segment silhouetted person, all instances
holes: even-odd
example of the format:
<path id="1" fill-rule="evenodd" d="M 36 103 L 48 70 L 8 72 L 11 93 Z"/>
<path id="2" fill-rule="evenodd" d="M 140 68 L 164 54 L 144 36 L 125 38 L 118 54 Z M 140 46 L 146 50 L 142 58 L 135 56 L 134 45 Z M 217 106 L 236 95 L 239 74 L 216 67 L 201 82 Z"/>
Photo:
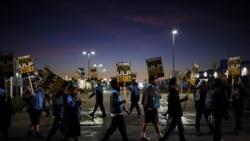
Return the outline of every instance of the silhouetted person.
<path id="1" fill-rule="evenodd" d="M 247 77 L 245 76 L 241 77 L 240 77 L 238 81 L 234 86 L 233 91 L 233 108 L 235 116 L 235 121 L 234 132 L 232 132 L 236 135 L 239 135 L 242 128 L 241 124 L 242 114 L 243 114 L 244 102 L 245 98 L 249 96 L 249 88 L 248 81 L 249 81 Z"/>
<path id="2" fill-rule="evenodd" d="M 150 76 L 148 80 L 148 83 L 145 90 L 144 90 L 142 99 L 141 104 L 143 105 L 144 113 L 144 122 L 142 126 L 141 140 L 150 140 L 150 138 L 146 137 L 146 131 L 147 127 L 150 122 L 154 125 L 155 130 L 159 136 L 160 137 L 162 137 L 162 135 L 160 131 L 158 115 L 158 109 L 160 106 L 160 97 L 156 90 L 157 77 L 153 76 Z"/>
<path id="3" fill-rule="evenodd" d="M 179 91 L 177 90 L 178 86 L 178 83 L 176 78 L 174 77 L 170 79 L 169 83 L 169 87 L 168 104 L 168 110 L 167 112 L 171 119 L 171 121 L 169 126 L 164 134 L 162 138 L 158 139 L 161 141 L 168 141 L 169 138 L 172 133 L 176 127 L 177 126 L 178 128 L 180 141 L 186 141 L 186 139 L 184 133 L 183 123 L 181 118 L 183 115 L 182 107 L 181 106 L 181 102 L 188 100 L 188 95 L 187 95 L 182 99 L 180 99 L 179 95 Z"/>
<path id="4" fill-rule="evenodd" d="M 131 103 L 130 110 L 130 114 L 131 114 L 134 108 L 135 107 L 137 111 L 138 116 L 139 116 L 141 115 L 140 108 L 138 103 L 140 99 L 140 94 L 138 84 L 139 83 L 135 82 L 134 78 L 132 81 L 132 87 L 129 87 L 129 89 L 131 93 L 131 100 L 130 98 Z"/>
<path id="5" fill-rule="evenodd" d="M 95 95 L 96 95 L 96 101 L 95 106 L 93 112 L 92 112 L 88 115 L 93 118 L 96 111 L 99 106 L 100 106 L 101 112 L 102 110 L 102 116 L 100 117 L 106 117 L 106 114 L 105 109 L 103 103 L 103 86 L 101 84 L 101 80 L 97 80 L 97 86 L 94 93 L 93 93 L 88 97 L 89 99 Z"/>
<path id="6" fill-rule="evenodd" d="M 128 114 L 129 112 L 130 111 L 124 108 L 123 103 L 126 103 L 126 101 L 124 98 L 122 101 L 122 99 L 119 92 L 120 92 L 120 88 L 121 87 L 117 86 L 117 81 L 118 80 L 114 79 L 112 80 L 111 80 L 110 84 L 112 88 L 112 89 L 110 97 L 110 108 L 111 124 L 107 131 L 102 139 L 102 141 L 108 141 L 110 136 L 111 136 L 116 129 L 117 127 L 119 130 L 123 141 L 128 141 L 128 137 L 126 129 L 126 126 L 124 118 L 123 113 L 125 110 Z"/>

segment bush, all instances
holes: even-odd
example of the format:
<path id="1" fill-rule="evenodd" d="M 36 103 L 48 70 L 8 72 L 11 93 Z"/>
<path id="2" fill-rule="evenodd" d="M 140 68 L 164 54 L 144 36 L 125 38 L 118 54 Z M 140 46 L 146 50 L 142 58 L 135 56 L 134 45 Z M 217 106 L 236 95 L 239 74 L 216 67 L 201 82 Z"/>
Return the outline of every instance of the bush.
<path id="1" fill-rule="evenodd" d="M 18 110 L 18 111 L 23 109 L 24 108 L 26 103 L 22 98 L 23 97 L 17 96 L 13 96 L 12 99 L 12 106 L 14 110 Z"/>

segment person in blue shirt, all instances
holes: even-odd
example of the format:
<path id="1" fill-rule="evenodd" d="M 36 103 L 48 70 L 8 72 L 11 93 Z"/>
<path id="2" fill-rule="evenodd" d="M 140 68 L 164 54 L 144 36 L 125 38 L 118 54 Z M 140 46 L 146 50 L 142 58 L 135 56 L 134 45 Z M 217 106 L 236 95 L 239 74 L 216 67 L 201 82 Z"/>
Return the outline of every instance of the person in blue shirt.
<path id="1" fill-rule="evenodd" d="M 160 97 L 156 90 L 157 78 L 157 76 L 150 76 L 148 80 L 148 83 L 145 90 L 144 90 L 142 99 L 141 102 L 142 106 L 143 104 L 144 114 L 144 121 L 142 125 L 141 141 L 142 140 L 150 140 L 150 138 L 148 137 L 146 137 L 146 131 L 147 127 L 150 122 L 154 125 L 155 130 L 159 136 L 160 137 L 162 137 L 162 135 L 160 131 L 158 115 L 158 109 L 160 106 Z"/>
<path id="2" fill-rule="evenodd" d="M 80 134 L 80 129 L 81 111 L 81 103 L 86 101 L 82 99 L 77 98 L 78 88 L 76 87 L 72 84 L 71 84 L 67 87 L 68 93 L 66 94 L 65 101 L 65 119 L 66 129 L 67 127 L 66 135 L 64 139 L 67 140 L 69 137 L 74 138 L 74 141 L 78 141 L 78 137 L 79 137 L 81 133 Z"/>
<path id="3" fill-rule="evenodd" d="M 140 99 L 140 94 L 138 84 L 135 80 L 134 78 L 132 81 L 132 87 L 129 87 L 129 89 L 131 93 L 131 100 L 130 98 L 131 103 L 130 110 L 130 115 L 133 110 L 135 106 L 136 109 L 139 117 L 141 115 L 140 108 L 138 103 Z"/>
<path id="4" fill-rule="evenodd" d="M 38 81 L 37 79 L 33 79 L 32 82 L 33 92 L 30 87 L 27 88 L 23 95 L 23 97 L 27 102 L 27 111 L 28 111 L 31 122 L 31 124 L 28 130 L 27 135 L 29 137 L 33 137 L 31 130 L 33 128 L 36 134 L 36 138 L 40 139 L 45 137 L 41 134 L 40 133 L 40 121 L 41 113 L 44 109 L 45 100 L 44 99 L 44 93 L 38 86 Z"/>
<path id="5" fill-rule="evenodd" d="M 128 113 L 129 115 L 129 110 L 124 108 L 123 103 L 126 103 L 126 101 L 124 98 L 122 101 L 122 99 L 119 92 L 120 92 L 120 88 L 121 87 L 117 86 L 117 81 L 118 80 L 114 79 L 112 80 L 111 80 L 110 84 L 112 88 L 112 91 L 110 97 L 110 108 L 111 124 L 107 131 L 102 139 L 102 141 L 108 141 L 110 136 L 111 136 L 118 126 L 118 130 L 119 129 L 123 141 L 128 141 L 127 131 L 126 130 L 126 126 L 123 114 L 124 111 Z"/>
<path id="6" fill-rule="evenodd" d="M 101 80 L 97 80 L 97 86 L 95 90 L 95 93 L 93 93 L 88 97 L 89 99 L 95 95 L 96 95 L 96 101 L 95 106 L 93 112 L 92 112 L 88 115 L 92 118 L 93 118 L 96 111 L 99 106 L 100 106 L 101 112 L 102 110 L 102 116 L 100 117 L 106 117 L 106 114 L 105 109 L 103 103 L 103 86 L 101 84 Z"/>
<path id="7" fill-rule="evenodd" d="M 46 139 L 46 141 L 50 141 L 50 138 L 55 134 L 58 129 L 60 130 L 63 136 L 64 139 L 66 132 L 66 127 L 64 121 L 64 116 L 65 112 L 64 107 L 64 100 L 65 102 L 64 97 L 65 99 L 64 89 L 61 89 L 57 94 L 53 96 L 52 101 L 52 110 L 53 120 L 53 124 L 50 130 Z"/>

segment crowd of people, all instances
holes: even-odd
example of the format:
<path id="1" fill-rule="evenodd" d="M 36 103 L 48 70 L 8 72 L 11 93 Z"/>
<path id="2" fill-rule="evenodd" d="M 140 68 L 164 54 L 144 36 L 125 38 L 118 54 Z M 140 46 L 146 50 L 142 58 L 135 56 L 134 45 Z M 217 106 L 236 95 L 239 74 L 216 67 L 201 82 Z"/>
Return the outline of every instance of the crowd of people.
<path id="1" fill-rule="evenodd" d="M 176 127 L 178 127 L 180 141 L 186 141 L 182 119 L 183 113 L 183 108 L 180 104 L 189 99 L 188 94 L 181 99 L 179 95 L 178 86 L 178 80 L 174 77 L 169 80 L 167 100 L 168 104 L 168 108 L 167 112 L 162 114 L 170 121 L 165 132 L 161 132 L 159 124 L 158 109 L 160 106 L 160 101 L 161 97 L 156 89 L 157 85 L 157 77 L 153 76 L 150 76 L 147 84 L 142 94 L 141 93 L 135 80 L 132 80 L 132 86 L 128 88 L 131 94 L 131 103 L 130 108 L 126 109 L 124 105 L 127 101 L 120 96 L 120 89 L 116 79 L 111 80 L 110 85 L 112 89 L 110 96 L 110 112 L 111 122 L 110 126 L 102 137 L 101 141 L 108 141 L 113 132 L 118 128 L 120 132 L 123 141 L 129 141 L 124 116 L 125 111 L 129 116 L 135 107 L 136 108 L 138 116 L 142 116 L 139 104 L 143 105 L 144 119 L 141 130 L 141 140 L 151 140 L 146 135 L 147 128 L 150 122 L 153 124 L 155 130 L 159 137 L 159 141 L 167 141 Z M 197 79 L 193 94 L 196 112 L 195 123 L 196 135 L 199 136 L 203 134 L 200 128 L 200 122 L 203 114 L 214 141 L 222 141 L 222 136 L 221 126 L 223 119 L 229 119 L 228 109 L 229 107 L 228 102 L 229 96 L 232 96 L 232 105 L 235 116 L 235 125 L 233 131 L 233 135 L 239 135 L 242 128 L 241 121 L 243 113 L 244 99 L 249 96 L 249 81 L 247 77 L 243 76 L 238 79 L 234 84 L 232 89 L 225 78 L 218 78 L 210 79 L 207 81 Z M 61 132 L 63 141 L 67 141 L 72 138 L 76 141 L 81 134 L 80 128 L 81 112 L 81 104 L 87 102 L 83 99 L 78 98 L 78 88 L 71 82 L 68 83 L 67 87 L 61 88 L 59 92 L 51 97 L 52 112 L 53 122 L 51 128 L 46 136 L 40 133 L 40 123 L 41 113 L 46 110 L 46 106 L 45 95 L 46 91 L 38 85 L 38 79 L 32 79 L 32 85 L 26 88 L 23 93 L 22 96 L 26 103 L 26 109 L 30 119 L 30 124 L 27 130 L 27 137 L 34 137 L 38 139 L 44 139 L 48 141 L 53 137 L 58 130 Z M 3 137 L 4 141 L 8 141 L 8 129 L 11 123 L 11 117 L 14 113 L 11 104 L 11 99 L 6 88 L 5 80 L 1 78 L 0 89 L 0 112 L 8 113 L 0 116 L 0 133 L 3 133 Z M 107 116 L 104 106 L 103 99 L 103 87 L 100 80 L 98 80 L 97 85 L 93 93 L 88 97 L 89 99 L 95 95 L 96 97 L 96 101 L 94 109 L 88 116 L 93 118 L 98 107 L 101 109 L 103 118 Z M 46 115 L 51 115 L 48 110 Z M 140 99 L 140 94 L 143 97 Z"/>

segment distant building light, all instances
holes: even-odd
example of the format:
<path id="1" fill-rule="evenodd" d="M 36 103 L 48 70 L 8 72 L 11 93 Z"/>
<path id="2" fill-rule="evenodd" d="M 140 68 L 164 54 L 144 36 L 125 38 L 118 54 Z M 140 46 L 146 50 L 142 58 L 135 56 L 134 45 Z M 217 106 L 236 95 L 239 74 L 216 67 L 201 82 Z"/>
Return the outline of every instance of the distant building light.
<path id="1" fill-rule="evenodd" d="M 205 77 L 207 77 L 207 72 L 204 72 L 203 75 Z"/>

